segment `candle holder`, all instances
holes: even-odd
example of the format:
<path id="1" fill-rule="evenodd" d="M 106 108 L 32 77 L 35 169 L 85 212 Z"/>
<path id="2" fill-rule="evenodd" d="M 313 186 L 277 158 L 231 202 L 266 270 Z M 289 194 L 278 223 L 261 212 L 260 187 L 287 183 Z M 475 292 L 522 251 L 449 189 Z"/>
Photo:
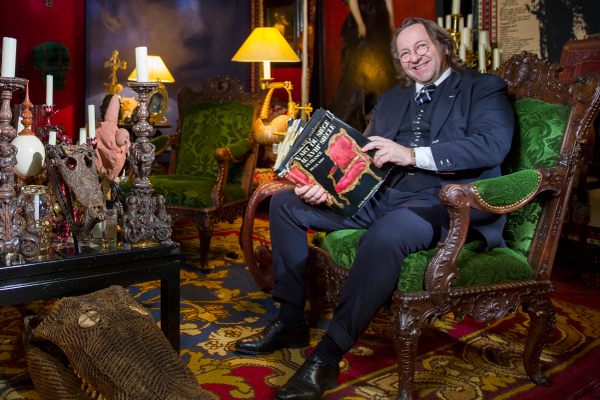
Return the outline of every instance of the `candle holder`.
<path id="1" fill-rule="evenodd" d="M 451 17 L 450 27 L 446 29 L 452 39 L 454 51 L 463 61 L 466 67 L 471 68 L 477 68 L 478 72 L 485 73 L 490 68 L 494 68 L 492 61 L 492 52 L 489 46 L 489 41 L 486 40 L 487 44 L 480 58 L 481 51 L 477 51 L 473 50 L 472 45 L 473 41 L 472 37 L 467 41 L 472 48 L 465 48 L 464 54 L 461 54 L 461 44 L 463 44 L 462 35 L 463 36 L 461 20 L 463 17 L 459 14 L 452 14 Z M 479 35 L 479 43 L 482 40 L 481 35 Z M 469 35 L 473 35 L 472 30 Z M 480 33 L 487 32 L 485 31 L 480 31 Z"/>
<path id="2" fill-rule="evenodd" d="M 62 126 L 58 125 L 54 125 L 51 120 L 53 116 L 57 114 L 60 110 L 54 105 L 48 105 L 44 104 L 42 107 L 42 111 L 44 119 L 44 124 L 38 131 L 41 141 L 47 145 L 49 137 L 49 131 L 55 131 L 56 133 L 57 143 L 63 143 L 67 145 L 73 145 L 72 140 L 70 136 L 66 135 Z"/>
<path id="3" fill-rule="evenodd" d="M 149 177 L 155 156 L 155 147 L 147 138 L 154 128 L 147 120 L 149 115 L 147 107 L 147 96 L 159 86 L 159 82 L 129 82 L 128 86 L 138 94 L 139 106 L 137 117 L 137 121 L 132 128 L 135 138 L 130 150 L 129 163 L 135 176 L 132 187 L 125 200 L 122 228 L 122 235 L 125 243 L 134 244 L 147 240 L 157 239 L 161 244 L 171 244 L 171 219 L 165 209 L 165 198 L 161 195 L 153 197 L 153 190 Z"/>
<path id="4" fill-rule="evenodd" d="M 18 256 L 31 257 L 39 253 L 39 245 L 34 225 L 26 223 L 34 218 L 32 207 L 27 207 L 18 200 L 15 188 L 14 168 L 16 161 L 17 148 L 11 142 L 16 136 L 16 129 L 11 125 L 12 113 L 10 104 L 13 92 L 24 88 L 29 81 L 23 78 L 7 77 L 0 77 L 0 90 L 1 94 L 0 113 L 0 254 L 5 255 L 5 262 L 13 262 L 13 253 Z"/>
<path id="5" fill-rule="evenodd" d="M 48 191 L 47 187 L 43 185 L 27 185 L 22 188 L 19 195 L 19 202 L 28 210 L 27 214 L 26 222 L 30 232 L 36 235 L 40 252 L 47 252 L 49 248 L 53 233 L 52 224 L 54 213 L 52 198 Z"/>
<path id="6" fill-rule="evenodd" d="M 461 39 L 461 28 L 460 24 L 461 14 L 451 14 L 451 27 L 448 32 L 452 38 L 454 50 L 455 50 L 455 54 L 459 54 L 459 51 Z"/>

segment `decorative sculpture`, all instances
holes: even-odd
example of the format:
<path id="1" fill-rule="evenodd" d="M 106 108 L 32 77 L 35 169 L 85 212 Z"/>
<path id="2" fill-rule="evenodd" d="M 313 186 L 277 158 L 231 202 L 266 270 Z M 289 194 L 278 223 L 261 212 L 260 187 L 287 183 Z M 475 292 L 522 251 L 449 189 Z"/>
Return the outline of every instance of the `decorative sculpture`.
<path id="1" fill-rule="evenodd" d="M 120 106 L 119 95 L 113 95 L 105 113 L 104 119 L 96 129 L 96 136 L 97 140 L 96 151 L 96 167 L 99 172 L 107 176 L 109 180 L 114 181 L 122 169 L 126 161 L 130 146 L 129 132 L 126 129 L 118 127 L 118 119 Z"/>
<path id="2" fill-rule="evenodd" d="M 110 69 L 111 71 L 109 75 L 110 83 L 104 83 L 104 86 L 108 94 L 116 94 L 120 93 L 123 89 L 122 85 L 118 83 L 117 74 L 118 70 L 121 69 L 125 70 L 127 67 L 127 62 L 120 59 L 118 50 L 114 50 L 110 58 L 104 62 L 104 67 Z"/>
<path id="3" fill-rule="evenodd" d="M 71 227 L 77 253 L 81 252 L 78 239 L 89 239 L 91 235 L 91 230 L 96 223 L 104 220 L 106 215 L 106 208 L 98 174 L 96 170 L 94 159 L 95 153 L 93 148 L 86 144 L 69 146 L 61 144 L 47 147 L 47 156 L 51 163 L 49 170 L 50 181 L 54 188 L 59 203 Z M 82 215 L 77 214 L 74 210 L 71 192 L 84 209 Z M 60 183 L 63 179 L 66 185 L 65 191 Z"/>

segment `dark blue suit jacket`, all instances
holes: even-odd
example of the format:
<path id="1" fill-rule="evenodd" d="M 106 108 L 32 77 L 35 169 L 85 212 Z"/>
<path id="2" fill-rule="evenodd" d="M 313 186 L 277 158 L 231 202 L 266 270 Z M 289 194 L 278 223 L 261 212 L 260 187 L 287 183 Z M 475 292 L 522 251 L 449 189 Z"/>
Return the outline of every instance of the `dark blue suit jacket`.
<path id="1" fill-rule="evenodd" d="M 506 89 L 506 84 L 500 77 L 489 74 L 481 74 L 467 68 L 463 73 L 452 72 L 446 83 L 437 90 L 434 95 L 439 96 L 436 110 L 431 120 L 431 150 L 443 185 L 450 183 L 467 183 L 475 180 L 500 176 L 500 165 L 508 153 L 511 145 L 514 128 L 514 113 Z M 408 107 L 415 94 L 415 86 L 405 87 L 398 86 L 383 94 L 374 110 L 371 121 L 364 134 L 368 136 L 373 135 L 394 139 L 402 122 L 402 116 L 409 118 Z M 474 218 L 472 227 L 481 233 L 486 240 L 489 248 L 503 245 L 502 234 L 504 218 L 488 218 Z"/>

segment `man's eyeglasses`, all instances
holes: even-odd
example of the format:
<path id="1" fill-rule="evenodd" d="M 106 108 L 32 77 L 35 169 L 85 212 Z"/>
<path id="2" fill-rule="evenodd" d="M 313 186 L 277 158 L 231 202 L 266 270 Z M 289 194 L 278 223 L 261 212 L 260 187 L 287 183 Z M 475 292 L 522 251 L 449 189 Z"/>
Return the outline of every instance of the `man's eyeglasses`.
<path id="1" fill-rule="evenodd" d="M 414 53 L 418 56 L 423 56 L 427 54 L 429 50 L 431 45 L 426 43 L 419 43 L 414 49 Z M 405 63 L 410 61 L 412 51 L 408 50 L 404 50 L 400 53 L 399 54 L 399 58 L 401 62 L 405 62 Z"/>

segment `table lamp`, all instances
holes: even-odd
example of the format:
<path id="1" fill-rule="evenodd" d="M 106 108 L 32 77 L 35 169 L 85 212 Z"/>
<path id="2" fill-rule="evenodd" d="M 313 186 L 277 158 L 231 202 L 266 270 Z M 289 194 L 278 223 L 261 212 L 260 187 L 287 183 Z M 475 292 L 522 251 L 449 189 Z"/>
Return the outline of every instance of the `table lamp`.
<path id="1" fill-rule="evenodd" d="M 150 93 L 148 101 L 149 121 L 152 125 L 163 126 L 169 124 L 165 115 L 168 108 L 168 96 L 166 88 L 163 83 L 171 83 L 175 82 L 174 78 L 163 61 L 160 56 L 148 55 L 148 81 L 156 81 L 161 83 L 154 93 Z M 137 81 L 137 69 L 134 69 L 127 79 L 130 81 Z"/>
<path id="2" fill-rule="evenodd" d="M 269 145 L 281 141 L 287 129 L 287 123 L 289 119 L 294 117 L 300 107 L 292 99 L 291 92 L 293 88 L 291 82 L 287 81 L 281 82 L 274 82 L 271 76 L 271 62 L 300 62 L 299 58 L 279 30 L 273 27 L 260 27 L 254 29 L 233 57 L 231 61 L 242 62 L 263 62 L 263 71 L 261 79 L 261 88 L 268 91 L 263 102 L 260 114 L 253 127 L 255 138 L 259 144 Z M 288 95 L 288 108 L 286 114 L 278 116 L 267 124 L 264 123 L 268 118 L 270 103 L 273 91 L 280 88 L 285 89 Z"/>

